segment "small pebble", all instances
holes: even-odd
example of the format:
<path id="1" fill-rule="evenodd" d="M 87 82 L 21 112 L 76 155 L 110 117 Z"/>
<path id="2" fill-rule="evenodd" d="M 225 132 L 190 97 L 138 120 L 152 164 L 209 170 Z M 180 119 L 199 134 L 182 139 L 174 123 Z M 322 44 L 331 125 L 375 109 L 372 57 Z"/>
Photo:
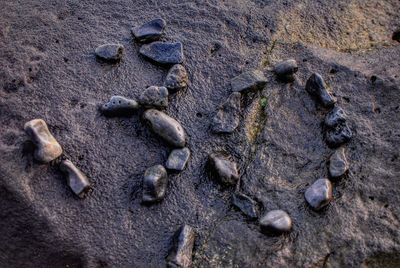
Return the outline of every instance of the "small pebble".
<path id="1" fill-rule="evenodd" d="M 162 165 L 156 165 L 146 169 L 143 180 L 143 195 L 142 199 L 143 203 L 153 203 L 161 201 L 164 198 L 166 191 L 168 180 L 167 173 L 165 169 Z"/>
<path id="2" fill-rule="evenodd" d="M 184 225 L 178 229 L 174 235 L 172 239 L 172 244 L 166 259 L 167 267 L 172 268 L 187 268 L 191 267 L 192 263 L 192 256 L 193 250 L 196 234 L 194 230 L 190 225 Z"/>
<path id="3" fill-rule="evenodd" d="M 261 218 L 259 222 L 261 229 L 262 232 L 266 234 L 280 234 L 291 231 L 292 227 L 292 221 L 290 217 L 285 211 L 281 210 L 274 210 L 270 211 Z"/>
<path id="4" fill-rule="evenodd" d="M 66 174 L 67 178 L 67 183 L 68 185 L 75 194 L 81 198 L 83 198 L 85 194 L 89 189 L 90 191 L 90 184 L 88 178 L 69 160 L 63 160 L 60 164 L 60 170 Z"/>
<path id="5" fill-rule="evenodd" d="M 325 107 L 331 107 L 336 103 L 336 99 L 328 92 L 326 83 L 324 81 L 321 75 L 317 73 L 313 73 L 309 78 L 306 83 L 306 90 L 309 94 L 315 98 Z"/>
<path id="6" fill-rule="evenodd" d="M 238 92 L 233 92 L 229 97 L 226 102 L 221 105 L 218 109 L 215 115 L 212 120 L 212 128 L 213 132 L 218 133 L 231 133 L 238 127 L 240 118 L 240 114 L 241 104 L 240 105 L 241 98 L 241 94 Z"/>
<path id="7" fill-rule="evenodd" d="M 333 128 L 326 131 L 325 138 L 327 143 L 329 147 L 334 148 L 338 147 L 341 145 L 350 141 L 352 137 L 352 132 L 348 126 L 346 122 L 341 124 L 340 124 Z"/>
<path id="8" fill-rule="evenodd" d="M 168 169 L 180 171 L 184 170 L 190 156 L 190 151 L 189 149 L 185 147 L 186 148 L 172 150 L 172 151 L 169 156 L 166 163 L 166 168 Z"/>
<path id="9" fill-rule="evenodd" d="M 245 72 L 236 77 L 232 79 L 231 80 L 231 86 L 233 91 L 235 92 L 239 92 L 251 90 L 257 90 L 263 88 L 267 82 L 266 78 L 262 72 L 258 70 L 255 70 L 251 71 Z"/>
<path id="10" fill-rule="evenodd" d="M 45 121 L 41 119 L 34 119 L 24 124 L 24 129 L 27 134 L 35 145 L 36 146 L 34 154 L 35 159 L 41 162 L 46 163 L 50 162 L 59 157 L 63 153 L 62 148 L 55 138 L 51 134 Z"/>
<path id="11" fill-rule="evenodd" d="M 187 87 L 188 83 L 188 74 L 184 66 L 180 64 L 176 64 L 171 67 L 171 68 L 168 73 L 165 80 L 164 85 L 169 91 L 170 93 L 174 93 L 178 91 L 183 90 Z"/>
<path id="12" fill-rule="evenodd" d="M 225 156 L 220 153 L 213 153 L 209 155 L 209 162 L 211 169 L 212 175 L 223 185 L 228 186 L 232 186 L 236 184 L 239 178 L 239 173 L 238 171 L 237 164 Z"/>
<path id="13" fill-rule="evenodd" d="M 178 64 L 182 63 L 184 59 L 183 52 L 183 47 L 181 42 L 163 42 L 157 41 L 152 43 L 143 45 L 140 49 L 139 53 L 151 60 L 160 64 Z"/>
<path id="14" fill-rule="evenodd" d="M 252 199 L 246 195 L 245 195 L 241 193 L 234 193 L 232 199 L 232 201 L 233 205 L 240 209 L 244 214 L 253 219 L 255 219 L 258 217 L 258 213 L 257 202 Z"/>
<path id="15" fill-rule="evenodd" d="M 166 21 L 160 18 L 159 18 L 152 20 L 140 26 L 136 27 L 132 29 L 132 33 L 137 40 L 141 42 L 148 42 L 158 40 L 162 36 L 164 29 L 166 25 Z"/>
<path id="16" fill-rule="evenodd" d="M 160 111 L 153 109 L 149 109 L 144 112 L 143 117 L 148 124 L 152 131 L 162 138 L 168 143 L 173 146 L 181 148 L 185 146 L 186 142 L 186 134 L 181 124 L 171 117 L 164 113 Z"/>
<path id="17" fill-rule="evenodd" d="M 325 120 L 324 122 L 327 127 L 332 128 L 336 127 L 336 126 L 345 122 L 346 122 L 346 115 L 343 109 L 337 106 L 336 106 L 326 115 Z"/>
<path id="18" fill-rule="evenodd" d="M 281 62 L 276 65 L 275 66 L 274 70 L 276 74 L 279 79 L 285 82 L 290 82 L 294 81 L 294 74 L 298 71 L 298 67 L 297 63 L 294 59 L 290 59 Z"/>
<path id="19" fill-rule="evenodd" d="M 121 96 L 112 96 L 109 101 L 100 107 L 100 112 L 106 116 L 129 116 L 133 115 L 135 111 L 139 108 L 139 105 L 135 100 L 126 98 Z"/>
<path id="20" fill-rule="evenodd" d="M 123 54 L 124 49 L 123 45 L 119 44 L 107 44 L 99 46 L 95 49 L 95 53 L 97 57 L 103 60 L 108 61 L 117 61 L 121 59 Z"/>
<path id="21" fill-rule="evenodd" d="M 331 182 L 327 179 L 319 179 L 313 183 L 306 191 L 305 194 L 305 198 L 309 205 L 315 210 L 319 210 L 328 205 L 332 198 L 332 186 Z"/>
<path id="22" fill-rule="evenodd" d="M 143 91 L 139 98 L 139 103 L 145 107 L 149 107 L 164 108 L 168 106 L 168 91 L 166 87 L 150 86 Z"/>
<path id="23" fill-rule="evenodd" d="M 343 147 L 342 147 L 338 149 L 331 155 L 329 163 L 329 173 L 332 178 L 339 178 L 343 176 L 348 170 L 349 166 L 345 155 L 345 151 Z"/>

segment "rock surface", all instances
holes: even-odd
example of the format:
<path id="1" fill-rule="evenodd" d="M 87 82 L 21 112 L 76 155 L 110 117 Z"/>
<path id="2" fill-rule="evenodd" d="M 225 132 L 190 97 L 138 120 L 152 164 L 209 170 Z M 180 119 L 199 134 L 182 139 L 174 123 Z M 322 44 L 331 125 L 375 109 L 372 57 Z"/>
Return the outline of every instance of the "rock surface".
<path id="1" fill-rule="evenodd" d="M 294 59 L 290 59 L 281 62 L 275 65 L 274 71 L 279 79 L 285 82 L 289 82 L 294 81 L 294 74 L 298 71 L 298 67 L 297 63 Z"/>
<path id="2" fill-rule="evenodd" d="M 211 153 L 209 156 L 209 163 L 212 175 L 220 184 L 227 186 L 231 186 L 235 185 L 239 178 L 239 174 L 237 164 L 226 156 L 220 153 Z"/>
<path id="3" fill-rule="evenodd" d="M 96 48 L 95 51 L 96 56 L 101 59 L 107 61 L 118 61 L 122 58 L 124 49 L 123 45 L 119 44 L 105 44 Z"/>
<path id="4" fill-rule="evenodd" d="M 257 90 L 263 88 L 267 82 L 266 78 L 262 72 L 258 70 L 251 70 L 253 71 L 248 71 L 241 74 L 231 79 L 231 83 L 232 91 L 237 92 L 243 92 L 251 90 Z"/>
<path id="5" fill-rule="evenodd" d="M 234 206 L 235 206 L 244 213 L 244 214 L 252 219 L 254 219 L 258 218 L 258 213 L 257 202 L 252 199 L 246 195 L 241 193 L 234 193 L 232 197 L 232 202 Z"/>
<path id="6" fill-rule="evenodd" d="M 105 115 L 106 116 L 132 116 L 139 107 L 139 105 L 135 100 L 126 98 L 122 96 L 112 96 L 109 101 L 101 106 L 100 109 L 101 113 Z"/>
<path id="7" fill-rule="evenodd" d="M 306 91 L 319 102 L 322 106 L 327 107 L 331 107 L 336 103 L 336 99 L 328 92 L 327 86 L 321 75 L 318 73 L 313 73 L 309 78 L 307 81 L 306 86 Z"/>
<path id="8" fill-rule="evenodd" d="M 167 267 L 174 268 L 180 267 L 181 268 L 188 268 L 192 266 L 192 253 L 196 236 L 196 234 L 194 230 L 191 226 L 187 225 L 183 225 L 175 234 L 172 240 L 172 245 L 166 260 L 167 262 Z"/>
<path id="9" fill-rule="evenodd" d="M 322 209 L 323 207 L 327 206 L 332 199 L 332 186 L 331 182 L 327 179 L 319 179 L 316 181 L 306 190 L 305 195 L 305 199 L 312 209 L 317 210 L 317 211 Z"/>
<path id="10" fill-rule="evenodd" d="M 143 91 L 139 98 L 139 102 L 142 106 L 147 107 L 149 107 L 164 108 L 168 106 L 168 91 L 166 87 L 150 86 Z"/>
<path id="11" fill-rule="evenodd" d="M 90 190 L 90 184 L 88 178 L 69 160 L 63 160 L 60 164 L 60 170 L 66 174 L 67 182 L 68 185 L 75 194 L 81 198 L 83 198 L 86 192 Z"/>
<path id="12" fill-rule="evenodd" d="M 144 174 L 143 181 L 143 190 L 142 199 L 143 203 L 153 203 L 160 202 L 164 198 L 166 191 L 168 180 L 167 173 L 165 169 L 162 165 L 156 165 L 146 169 Z"/>
<path id="13" fill-rule="evenodd" d="M 353 135 L 351 130 L 347 124 L 348 123 L 343 123 L 339 125 L 338 125 L 332 129 L 330 129 L 326 132 L 325 137 L 327 143 L 330 147 L 335 148 L 341 146 L 341 145 L 350 141 Z"/>
<path id="14" fill-rule="evenodd" d="M 160 18 L 159 18 L 152 20 L 140 26 L 136 27 L 132 29 L 132 33 L 137 40 L 141 42 L 148 42 L 158 40 L 162 36 L 164 29 L 166 25 L 166 21 Z"/>
<path id="15" fill-rule="evenodd" d="M 329 162 L 329 175 L 333 178 L 339 178 L 343 176 L 348 170 L 349 166 L 346 157 L 345 153 L 345 149 L 342 147 L 338 149 L 331 155 Z"/>
<path id="16" fill-rule="evenodd" d="M 146 44 L 141 47 L 139 52 L 144 56 L 157 63 L 165 65 L 170 64 L 179 64 L 183 63 L 184 58 L 183 51 L 183 47 L 181 42 L 163 42 L 157 41 L 149 44 Z"/>
<path id="17" fill-rule="evenodd" d="M 239 124 L 241 105 L 240 103 L 241 99 L 241 94 L 238 92 L 233 92 L 228 98 L 218 109 L 215 115 L 212 120 L 212 128 L 213 132 L 218 133 L 231 133 L 237 128 Z"/>
<path id="18" fill-rule="evenodd" d="M 291 231 L 292 227 L 292 221 L 290 217 L 285 211 L 281 210 L 272 210 L 265 214 L 260 220 L 260 225 L 261 231 L 267 234 L 279 234 Z"/>
<path id="19" fill-rule="evenodd" d="M 328 128 L 333 128 L 337 126 L 346 122 L 346 115 L 343 109 L 337 106 L 336 106 L 328 113 L 324 120 L 325 126 L 330 127 Z"/>
<path id="20" fill-rule="evenodd" d="M 166 168 L 168 169 L 180 171 L 184 170 L 190 156 L 190 150 L 187 148 L 184 148 L 180 149 L 175 149 L 171 151 L 167 160 L 166 164 Z"/>
<path id="21" fill-rule="evenodd" d="M 183 90 L 187 87 L 188 83 L 188 75 L 186 70 L 184 66 L 180 64 L 176 64 L 171 67 L 171 68 L 168 72 L 168 73 L 164 82 L 164 86 L 168 89 L 170 93 L 174 93 L 178 91 Z"/>

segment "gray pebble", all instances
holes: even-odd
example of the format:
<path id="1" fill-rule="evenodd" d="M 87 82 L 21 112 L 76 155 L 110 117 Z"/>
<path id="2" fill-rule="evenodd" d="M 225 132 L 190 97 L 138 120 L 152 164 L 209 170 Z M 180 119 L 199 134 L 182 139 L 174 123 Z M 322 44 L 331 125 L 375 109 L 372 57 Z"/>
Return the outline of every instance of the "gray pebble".
<path id="1" fill-rule="evenodd" d="M 343 109 L 337 106 L 336 106 L 326 115 L 325 120 L 324 122 L 327 127 L 332 128 L 336 127 L 336 126 L 345 122 L 346 122 L 346 115 Z"/>
<path id="2" fill-rule="evenodd" d="M 187 87 L 188 83 L 188 75 L 186 70 L 184 66 L 180 64 L 176 64 L 171 67 L 171 68 L 168 73 L 165 80 L 164 85 L 169 91 L 170 93 L 174 93 L 178 91 L 183 90 Z"/>
<path id="3" fill-rule="evenodd" d="M 225 186 L 232 186 L 236 184 L 239 178 L 239 174 L 237 166 L 237 164 L 231 160 L 226 156 L 220 153 L 213 153 L 209 155 L 209 163 L 213 177 L 218 180 L 218 182 Z"/>
<path id="4" fill-rule="evenodd" d="M 232 91 L 237 92 L 239 92 L 251 90 L 257 90 L 263 88 L 267 82 L 266 78 L 262 72 L 258 70 L 254 70 L 246 72 L 245 72 L 236 77 L 232 79 L 231 78 L 231 83 Z"/>
<path id="5" fill-rule="evenodd" d="M 319 103 L 323 105 L 325 107 L 331 107 L 336 103 L 336 99 L 328 92 L 326 83 L 324 81 L 321 75 L 317 73 L 313 73 L 309 78 L 306 83 L 306 91 L 313 97 L 317 99 Z"/>
<path id="6" fill-rule="evenodd" d="M 166 259 L 167 267 L 174 268 L 187 268 L 191 267 L 192 263 L 192 256 L 193 250 L 196 234 L 193 228 L 188 225 L 184 225 L 176 231 L 172 239 L 172 244 Z"/>
<path id="7" fill-rule="evenodd" d="M 132 29 L 132 33 L 137 40 L 141 42 L 146 42 L 158 40 L 162 36 L 164 29 L 166 25 L 166 21 L 160 18 L 159 18 L 152 20 L 140 26 L 136 27 Z"/>
<path id="8" fill-rule="evenodd" d="M 90 190 L 90 185 L 89 181 L 85 175 L 69 160 L 64 160 L 60 163 L 60 167 L 61 171 L 65 173 L 67 177 L 67 183 L 68 185 L 75 194 L 81 198 L 83 198 L 86 192 Z"/>
<path id="9" fill-rule="evenodd" d="M 109 101 L 101 106 L 100 109 L 101 113 L 105 115 L 106 116 L 129 116 L 133 115 L 135 111 L 139 108 L 139 105 L 135 100 L 126 98 L 121 96 L 112 96 Z"/>
<path id="10" fill-rule="evenodd" d="M 298 67 L 297 63 L 294 59 L 290 59 L 281 62 L 275 65 L 274 71 L 279 79 L 283 81 L 288 82 L 294 81 L 294 74 L 298 71 Z"/>
<path id="11" fill-rule="evenodd" d="M 162 165 L 156 165 L 146 169 L 143 180 L 143 195 L 142 199 L 143 203 L 153 203 L 161 201 L 164 198 L 166 191 L 168 180 L 167 173 L 165 169 Z"/>
<path id="12" fill-rule="evenodd" d="M 348 126 L 346 122 L 341 124 L 340 124 L 333 128 L 326 131 L 325 138 L 327 143 L 329 147 L 334 148 L 341 146 L 341 145 L 350 141 L 352 137 L 352 132 Z"/>
<path id="13" fill-rule="evenodd" d="M 119 44 L 105 44 L 96 48 L 95 51 L 96 56 L 101 59 L 107 61 L 117 61 L 121 59 L 123 54 L 124 49 L 123 45 Z"/>
<path id="14" fill-rule="evenodd" d="M 259 222 L 261 229 L 262 232 L 266 234 L 279 234 L 291 231 L 292 227 L 292 221 L 290 217 L 285 211 L 281 210 L 272 210 L 267 213 L 261 218 Z"/>
<path id="15" fill-rule="evenodd" d="M 306 191 L 305 194 L 305 198 L 307 202 L 311 207 L 311 208 L 315 210 L 319 210 L 328 205 L 332 198 L 332 186 L 331 182 L 327 179 L 319 179 L 313 183 Z"/>
<path id="16" fill-rule="evenodd" d="M 140 54 L 159 64 L 179 64 L 183 62 L 184 58 L 183 51 L 183 47 L 181 42 L 163 42 L 157 41 L 152 43 L 143 45 L 140 49 Z"/>
<path id="17" fill-rule="evenodd" d="M 245 195 L 241 193 L 234 193 L 232 197 L 232 201 L 233 205 L 240 209 L 244 214 L 253 219 L 255 219 L 258 217 L 258 213 L 257 202 L 252 199 L 246 195 Z"/>
<path id="18" fill-rule="evenodd" d="M 172 150 L 172 151 L 169 156 L 166 163 L 166 168 L 168 169 L 180 171 L 184 170 L 185 167 L 190 156 L 190 151 L 189 149 L 185 147 L 186 148 Z"/>
<path id="19" fill-rule="evenodd" d="M 238 92 L 233 92 L 229 97 L 226 102 L 221 105 L 218 109 L 215 115 L 212 120 L 212 128 L 213 132 L 218 133 L 231 133 L 238 127 L 240 118 L 240 113 L 241 103 L 240 105 L 241 98 L 241 94 Z"/>
<path id="20" fill-rule="evenodd" d="M 145 107 L 149 107 L 164 108 L 168 106 L 168 91 L 166 87 L 151 86 L 147 88 L 141 93 L 141 94 L 139 98 L 139 103 Z"/>
<path id="21" fill-rule="evenodd" d="M 332 178 L 339 178 L 343 176 L 348 170 L 349 166 L 345 155 L 345 151 L 343 147 L 342 147 L 338 149 L 331 155 L 329 163 L 329 173 Z"/>

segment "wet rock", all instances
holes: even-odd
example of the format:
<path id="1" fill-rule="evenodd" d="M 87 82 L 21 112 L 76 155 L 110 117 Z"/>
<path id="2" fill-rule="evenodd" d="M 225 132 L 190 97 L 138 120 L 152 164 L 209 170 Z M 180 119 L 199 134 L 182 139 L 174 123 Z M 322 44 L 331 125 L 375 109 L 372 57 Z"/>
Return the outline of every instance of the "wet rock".
<path id="1" fill-rule="evenodd" d="M 332 128 L 336 127 L 336 126 L 345 122 L 346 122 L 346 115 L 343 109 L 337 106 L 336 106 L 326 115 L 325 120 L 324 122 L 327 127 Z"/>
<path id="2" fill-rule="evenodd" d="M 255 219 L 258 217 L 258 213 L 257 202 L 252 199 L 246 195 L 245 195 L 241 193 L 234 193 L 232 197 L 232 202 L 234 206 L 241 210 L 244 214 L 253 219 Z"/>
<path id="3" fill-rule="evenodd" d="M 100 107 L 100 112 L 106 116 L 129 116 L 133 115 L 135 111 L 139 108 L 139 105 L 135 100 L 126 98 L 121 96 L 112 96 L 109 101 Z"/>
<path id="4" fill-rule="evenodd" d="M 348 170 L 349 166 L 345 155 L 345 151 L 343 147 L 338 149 L 331 155 L 329 163 L 329 173 L 332 178 L 339 178 L 343 176 Z"/>
<path id="5" fill-rule="evenodd" d="M 186 135 L 184 130 L 180 123 L 171 117 L 164 113 L 160 111 L 153 109 L 149 109 L 144 112 L 143 118 L 148 124 L 152 131 L 158 135 L 171 145 L 177 147 L 184 147 L 186 143 Z"/>
<path id="6" fill-rule="evenodd" d="M 327 179 L 319 179 L 313 183 L 306 191 L 305 194 L 305 198 L 307 202 L 311 207 L 311 208 L 315 210 L 319 210 L 328 205 L 332 198 L 332 187 L 331 182 Z"/>
<path id="7" fill-rule="evenodd" d="M 350 141 L 352 137 L 352 132 L 348 126 L 347 123 L 342 123 L 333 128 L 326 131 L 325 138 L 327 143 L 329 147 L 334 148 L 338 147 L 341 145 Z"/>
<path id="8" fill-rule="evenodd" d="M 279 79 L 283 81 L 288 82 L 294 81 L 294 74 L 298 71 L 298 67 L 297 62 L 293 59 L 288 59 L 290 60 L 283 61 L 275 65 L 274 71 Z"/>
<path id="9" fill-rule="evenodd" d="M 90 189 L 90 185 L 89 181 L 85 175 L 69 160 L 63 160 L 60 164 L 60 170 L 66 174 L 67 178 L 67 183 L 73 192 L 81 198 L 83 198 L 86 192 Z"/>
<path id="10" fill-rule="evenodd" d="M 262 232 L 266 234 L 279 234 L 291 231 L 292 227 L 292 221 L 290 217 L 285 211 L 281 210 L 272 210 L 266 214 L 261 218 L 259 222 L 261 229 Z"/>
<path id="11" fill-rule="evenodd" d="M 172 151 L 169 156 L 166 163 L 166 168 L 168 169 L 180 171 L 184 170 L 185 167 L 190 156 L 190 151 L 189 149 L 185 147 L 186 148 L 172 150 Z"/>
<path id="12" fill-rule="evenodd" d="M 166 25 L 166 21 L 160 18 L 159 18 L 152 20 L 140 26 L 136 27 L 132 29 L 132 33 L 137 40 L 141 42 L 146 42 L 158 40 L 162 36 L 164 29 Z"/>
<path id="13" fill-rule="evenodd" d="M 232 186 L 236 184 L 239 178 L 239 174 L 236 163 L 231 160 L 226 156 L 220 153 L 213 153 L 209 155 L 209 166 L 210 166 L 213 177 L 218 180 L 219 183 L 226 186 Z"/>
<path id="14" fill-rule="evenodd" d="M 145 107 L 149 107 L 164 108 L 168 106 L 168 91 L 166 87 L 150 86 L 143 91 L 139 98 L 139 103 Z"/>
<path id="15" fill-rule="evenodd" d="M 181 42 L 163 42 L 157 41 L 152 43 L 144 45 L 140 49 L 140 54 L 160 64 L 178 64 L 182 63 L 184 59 L 183 52 L 183 47 Z"/>
<path id="16" fill-rule="evenodd" d="M 212 120 L 212 128 L 213 132 L 218 133 L 231 133 L 237 128 L 239 124 L 240 110 L 240 104 L 241 94 L 238 92 L 233 92 L 229 97 L 225 103 L 219 107 L 216 114 Z"/>
<path id="17" fill-rule="evenodd" d="M 165 80 L 164 85 L 169 91 L 170 93 L 174 93 L 178 91 L 182 90 L 186 88 L 188 84 L 188 75 L 186 70 L 184 66 L 180 64 L 175 64 L 177 65 L 172 66 L 167 75 Z"/>
<path id="18" fill-rule="evenodd" d="M 156 165 L 149 168 L 145 172 L 143 182 L 143 195 L 142 199 L 143 203 L 153 203 L 161 201 L 164 198 L 166 191 L 168 181 L 166 169 L 161 165 Z"/>
<path id="19" fill-rule="evenodd" d="M 400 28 L 399 28 L 395 30 L 392 35 L 392 40 L 394 40 L 400 42 Z"/>
<path id="20" fill-rule="evenodd" d="M 60 145 L 50 132 L 47 125 L 45 121 L 41 119 L 34 119 L 24 124 L 24 129 L 27 134 L 35 145 L 36 147 L 34 154 L 35 159 L 43 163 L 47 163 L 59 157 L 62 153 L 62 149 Z"/>
<path id="21" fill-rule="evenodd" d="M 235 92 L 239 92 L 251 90 L 256 90 L 260 89 L 264 87 L 267 81 L 266 77 L 264 75 L 261 71 L 257 70 L 255 70 L 251 71 L 245 72 L 236 77 L 231 80 L 231 86 L 233 91 Z"/>
<path id="22" fill-rule="evenodd" d="M 123 45 L 119 44 L 105 44 L 96 48 L 95 51 L 96 56 L 101 59 L 107 61 L 117 61 L 121 59 L 123 54 L 124 49 Z"/>
<path id="23" fill-rule="evenodd" d="M 336 99 L 332 96 L 330 94 L 327 89 L 327 86 L 323 79 L 321 75 L 317 73 L 313 73 L 309 78 L 306 83 L 306 91 L 313 97 L 317 99 L 319 103 L 323 105 L 325 107 L 331 107 L 336 103 Z"/>
<path id="24" fill-rule="evenodd" d="M 176 232 L 173 237 L 172 245 L 170 249 L 169 253 L 166 259 L 167 267 L 174 268 L 187 268 L 191 267 L 192 261 L 192 254 L 196 235 L 194 230 L 190 225 L 185 225 L 180 228 Z"/>

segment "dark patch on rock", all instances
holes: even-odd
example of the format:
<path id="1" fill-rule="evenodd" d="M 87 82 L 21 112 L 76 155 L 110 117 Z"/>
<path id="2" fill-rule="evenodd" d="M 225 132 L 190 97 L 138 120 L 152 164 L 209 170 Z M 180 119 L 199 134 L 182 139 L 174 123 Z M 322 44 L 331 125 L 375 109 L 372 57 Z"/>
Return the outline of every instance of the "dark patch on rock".
<path id="1" fill-rule="evenodd" d="M 291 82 L 295 80 L 294 74 L 298 71 L 298 67 L 297 63 L 294 59 L 290 59 L 281 62 L 275 65 L 274 71 L 279 79 L 282 81 L 287 82 Z"/>
<path id="2" fill-rule="evenodd" d="M 157 41 L 152 43 L 143 45 L 140 49 L 140 54 L 157 63 L 162 64 L 179 64 L 183 62 L 184 58 L 183 51 L 183 47 L 181 42 L 163 42 Z"/>
<path id="3" fill-rule="evenodd" d="M 221 153 L 210 153 L 208 163 L 211 173 L 212 177 L 216 179 L 219 183 L 225 186 L 232 186 L 236 184 L 239 178 L 239 174 L 237 164 L 228 157 Z"/>
<path id="4" fill-rule="evenodd" d="M 332 198 L 332 186 L 331 182 L 327 179 L 319 179 L 313 183 L 306 191 L 305 194 L 305 198 L 307 202 L 310 206 L 313 209 L 317 211 L 320 210 L 327 205 L 328 205 Z"/>
<path id="5" fill-rule="evenodd" d="M 326 131 L 325 136 L 326 141 L 329 147 L 334 148 L 341 146 L 341 145 L 350 141 L 353 135 L 351 130 L 348 126 L 346 122 L 341 124 L 340 124 L 333 128 Z"/>
<path id="6" fill-rule="evenodd" d="M 281 210 L 272 210 L 267 213 L 262 217 L 261 217 L 259 222 L 260 226 L 262 232 L 268 235 L 278 235 L 287 232 L 291 231 L 292 227 L 292 221 L 290 217 L 285 211 Z"/>
<path id="7" fill-rule="evenodd" d="M 142 200 L 144 204 L 151 203 L 155 203 L 160 201 L 164 198 L 166 191 L 168 180 L 167 173 L 165 169 L 162 165 L 156 165 L 146 169 L 144 174 L 143 183 L 143 193 Z"/>
<path id="8" fill-rule="evenodd" d="M 324 122 L 327 127 L 332 128 L 336 127 L 337 125 L 342 124 L 346 122 L 346 115 L 343 109 L 337 106 L 336 105 L 326 116 Z"/>
<path id="9" fill-rule="evenodd" d="M 196 234 L 193 228 L 189 225 L 185 225 L 180 228 L 177 231 L 174 235 L 172 239 L 172 244 L 168 255 L 166 259 L 167 267 L 172 268 L 187 268 L 191 267 L 192 263 L 192 255 Z"/>
<path id="10" fill-rule="evenodd" d="M 345 153 L 345 149 L 342 147 L 338 149 L 331 155 L 329 162 L 329 175 L 333 178 L 339 178 L 343 176 L 348 170 L 349 166 L 346 157 Z"/>
<path id="11" fill-rule="evenodd" d="M 399 28 L 395 30 L 392 35 L 392 40 L 394 40 L 400 42 L 400 28 Z"/>
<path id="12" fill-rule="evenodd" d="M 81 198 L 83 198 L 85 194 L 86 193 L 91 189 L 90 184 L 88 178 L 69 160 L 63 160 L 60 164 L 60 170 L 64 173 L 66 174 L 67 182 L 68 185 L 75 194 Z"/>
<path id="13" fill-rule="evenodd" d="M 180 171 L 184 170 L 185 167 L 190 156 L 190 150 L 188 148 L 184 148 L 180 149 L 173 149 L 169 156 L 166 163 L 166 168 L 168 169 Z"/>
<path id="14" fill-rule="evenodd" d="M 119 61 L 122 57 L 124 49 L 123 45 L 119 44 L 105 44 L 100 46 L 95 49 L 95 53 L 98 58 L 103 60 L 106 61 L 112 61 L 110 62 Z"/>
<path id="15" fill-rule="evenodd" d="M 160 18 L 159 18 L 152 20 L 140 26 L 136 27 L 132 29 L 132 33 L 137 40 L 141 42 L 148 42 L 158 40 L 162 36 L 164 29 L 166 25 L 166 21 Z"/>
<path id="16" fill-rule="evenodd" d="M 232 197 L 232 201 L 233 205 L 237 207 L 239 209 L 246 215 L 252 219 L 254 219 L 258 218 L 258 213 L 257 202 L 252 199 L 248 196 L 244 194 L 240 193 L 234 193 Z"/>
<path id="17" fill-rule="evenodd" d="M 186 70 L 184 66 L 180 64 L 175 64 L 177 65 L 172 66 L 170 70 L 169 70 L 165 80 L 164 85 L 169 91 L 170 93 L 174 93 L 178 91 L 183 90 L 187 87 L 188 83 L 188 75 Z"/>
<path id="18" fill-rule="evenodd" d="M 331 107 L 336 103 L 336 99 L 328 92 L 326 83 L 324 81 L 321 75 L 317 73 L 313 73 L 309 78 L 306 83 L 306 91 L 319 102 L 322 106 L 327 107 Z"/>
<path id="19" fill-rule="evenodd" d="M 258 70 L 251 70 L 253 71 L 248 71 L 241 74 L 231 79 L 231 83 L 232 91 L 237 92 L 242 92 L 252 90 L 257 90 L 263 88 L 267 82 L 266 78 L 262 72 Z"/>
<path id="20" fill-rule="evenodd" d="M 241 105 L 240 107 L 241 95 L 239 92 L 234 92 L 228 97 L 227 101 L 220 106 L 212 120 L 212 128 L 213 132 L 218 133 L 231 133 L 239 126 L 240 113 Z"/>
<path id="21" fill-rule="evenodd" d="M 139 102 L 142 106 L 146 107 L 150 108 L 148 107 L 164 108 L 168 106 L 168 91 L 166 87 L 150 86 L 143 91 L 139 98 Z"/>
<path id="22" fill-rule="evenodd" d="M 121 96 L 112 96 L 108 102 L 104 104 L 100 107 L 100 111 L 103 115 L 112 117 L 113 116 L 132 116 L 139 107 L 139 105 L 135 100 L 126 98 Z"/>

